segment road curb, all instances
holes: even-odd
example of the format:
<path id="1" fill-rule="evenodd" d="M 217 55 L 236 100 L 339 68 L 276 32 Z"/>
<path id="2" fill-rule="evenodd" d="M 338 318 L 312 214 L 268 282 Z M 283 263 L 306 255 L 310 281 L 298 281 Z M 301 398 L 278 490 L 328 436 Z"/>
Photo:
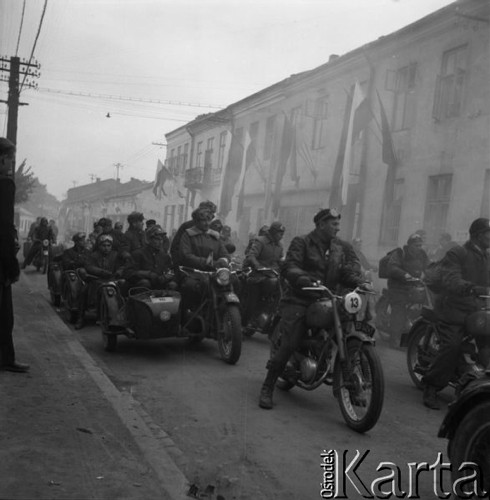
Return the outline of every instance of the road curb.
<path id="1" fill-rule="evenodd" d="M 98 365 L 71 331 L 46 300 L 42 302 L 43 308 L 55 325 L 65 333 L 64 341 L 74 355 L 95 383 L 134 439 L 136 444 L 155 473 L 162 487 L 172 499 L 179 500 L 188 498 L 187 493 L 191 484 L 175 462 L 182 459 L 183 454 L 170 437 L 163 429 L 153 422 L 150 416 L 136 400 L 127 392 L 121 392 L 117 388 Z M 22 273 L 19 284 L 46 299 L 45 294 L 32 289 L 29 278 Z"/>

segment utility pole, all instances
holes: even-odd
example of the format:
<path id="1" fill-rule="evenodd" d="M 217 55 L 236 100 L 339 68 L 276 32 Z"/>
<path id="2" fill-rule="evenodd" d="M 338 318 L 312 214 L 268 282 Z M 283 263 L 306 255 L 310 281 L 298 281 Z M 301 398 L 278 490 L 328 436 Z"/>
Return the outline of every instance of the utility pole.
<path id="1" fill-rule="evenodd" d="M 124 164 L 123 166 L 121 163 L 117 163 L 113 165 L 116 167 L 116 180 L 119 181 L 119 170 L 123 168 L 124 168 Z"/>
<path id="2" fill-rule="evenodd" d="M 10 59 L 2 56 L 0 59 L 0 81 L 9 81 L 9 92 L 7 101 L 1 100 L 0 102 L 7 104 L 8 108 L 7 139 L 17 145 L 18 106 L 28 105 L 19 101 L 20 93 L 19 85 L 20 75 L 24 75 L 24 81 L 22 85 L 31 88 L 37 89 L 38 86 L 34 79 L 40 76 L 39 70 L 41 65 L 37 62 L 33 63 L 24 60 L 21 62 L 20 58 L 12 56 Z M 9 73 L 8 79 L 3 73 Z M 13 177 L 15 170 L 15 165 L 12 174 Z"/>

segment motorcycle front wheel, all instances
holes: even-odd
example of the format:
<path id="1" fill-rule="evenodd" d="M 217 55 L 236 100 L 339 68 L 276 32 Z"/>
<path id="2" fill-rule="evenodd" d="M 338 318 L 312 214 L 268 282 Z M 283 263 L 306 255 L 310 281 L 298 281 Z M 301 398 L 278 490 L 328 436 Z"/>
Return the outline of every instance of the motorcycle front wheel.
<path id="1" fill-rule="evenodd" d="M 432 324 L 425 322 L 420 322 L 414 326 L 410 333 L 407 348 L 407 366 L 410 377 L 417 388 L 422 390 L 423 386 L 422 379 L 430 364 L 437 354 L 437 339 L 435 330 Z"/>
<path id="2" fill-rule="evenodd" d="M 270 340 L 271 344 L 270 347 L 270 359 L 273 359 L 276 353 L 279 348 L 281 340 L 281 335 L 278 322 L 277 322 L 270 336 Z M 276 386 L 281 390 L 288 391 L 293 388 L 295 384 L 286 378 L 279 376 L 276 382 Z"/>
<path id="3" fill-rule="evenodd" d="M 218 315 L 218 346 L 221 358 L 228 364 L 235 364 L 241 356 L 242 336 L 241 317 L 239 307 L 234 304 L 228 304 L 223 313 Z"/>
<path id="4" fill-rule="evenodd" d="M 470 462 L 476 464 L 479 469 L 479 474 L 480 486 L 485 491 L 490 491 L 490 421 L 488 417 L 490 413 L 490 401 L 482 401 L 469 411 L 466 415 L 459 423 L 453 436 L 448 443 L 448 452 L 452 467 L 452 479 L 453 485 L 459 479 L 459 484 L 463 481 L 460 479 L 472 474 L 472 468 L 463 467 L 459 470 L 460 466 L 465 462 Z M 459 498 L 476 498 L 477 496 L 468 496 L 472 493 L 476 493 L 473 488 L 475 481 L 468 479 L 468 481 L 462 483 L 462 487 L 463 491 L 455 491 Z M 471 491 L 466 491 L 464 487 L 471 487 Z M 484 498 L 484 496 L 478 496 L 478 498 Z"/>
<path id="5" fill-rule="evenodd" d="M 375 312 L 376 316 L 375 321 L 376 328 L 379 332 L 383 332 L 385 335 L 389 333 L 389 329 L 391 308 L 387 295 L 382 295 L 376 303 L 375 306 Z"/>
<path id="6" fill-rule="evenodd" d="M 342 415 L 349 428 L 361 433 L 370 430 L 377 422 L 382 410 L 384 398 L 384 377 L 381 362 L 373 345 L 357 341 L 347 343 L 347 355 L 350 361 L 351 367 L 349 378 L 345 379 L 340 360 L 337 358 L 334 370 L 334 394 L 336 394 Z"/>
<path id="7" fill-rule="evenodd" d="M 117 348 L 117 335 L 113 333 L 107 333 L 110 332 L 109 321 L 110 323 L 109 310 L 106 301 L 103 297 L 100 304 L 100 322 L 103 344 L 105 352 L 115 352 Z"/>

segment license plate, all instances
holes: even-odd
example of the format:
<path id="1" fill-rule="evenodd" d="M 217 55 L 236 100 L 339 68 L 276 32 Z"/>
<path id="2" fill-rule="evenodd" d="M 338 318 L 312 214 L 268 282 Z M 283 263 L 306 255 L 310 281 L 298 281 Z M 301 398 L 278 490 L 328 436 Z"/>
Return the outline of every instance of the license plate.
<path id="1" fill-rule="evenodd" d="M 354 326 L 356 330 L 361 332 L 371 337 L 373 336 L 375 332 L 375 328 L 371 325 L 365 322 L 360 321 L 356 321 Z"/>
<path id="2" fill-rule="evenodd" d="M 151 297 L 151 303 L 166 303 L 173 302 L 175 298 L 171 297 Z"/>

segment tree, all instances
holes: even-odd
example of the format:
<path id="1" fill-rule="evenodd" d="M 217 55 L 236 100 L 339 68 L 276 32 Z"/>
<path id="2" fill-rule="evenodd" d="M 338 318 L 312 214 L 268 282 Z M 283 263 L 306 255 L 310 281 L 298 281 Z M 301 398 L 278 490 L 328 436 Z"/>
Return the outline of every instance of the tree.
<path id="1" fill-rule="evenodd" d="M 26 164 L 26 159 L 24 159 L 17 169 L 15 173 L 15 180 L 16 188 L 15 203 L 22 203 L 27 201 L 34 187 L 38 181 L 31 170 L 31 167 L 25 168 Z"/>

